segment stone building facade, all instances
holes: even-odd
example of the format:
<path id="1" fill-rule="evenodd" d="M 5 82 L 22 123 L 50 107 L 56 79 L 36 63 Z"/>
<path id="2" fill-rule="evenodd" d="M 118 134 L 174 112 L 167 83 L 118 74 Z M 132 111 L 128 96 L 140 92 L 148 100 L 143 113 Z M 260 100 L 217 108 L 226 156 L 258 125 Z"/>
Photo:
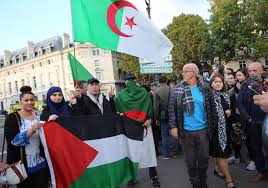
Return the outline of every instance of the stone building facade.
<path id="1" fill-rule="evenodd" d="M 52 86 L 60 86 L 63 90 L 66 97 L 66 90 L 72 90 L 74 89 L 72 76 L 69 62 L 67 56 L 69 52 L 74 54 L 74 47 L 77 60 L 88 69 L 91 74 L 100 80 L 102 86 L 101 88 L 102 92 L 106 94 L 109 90 L 111 86 L 116 88 L 116 91 L 120 90 L 123 82 L 122 80 L 124 72 L 119 68 L 119 54 L 111 51 L 97 48 L 89 43 L 71 43 L 69 35 L 63 32 L 62 36 L 56 36 L 37 43 L 36 44 L 30 41 L 27 42 L 27 46 L 23 48 L 13 52 L 6 50 L 0 58 L 0 109 L 8 109 L 11 105 L 19 102 L 20 87 L 26 85 L 31 86 L 38 100 L 45 100 L 47 91 Z"/>

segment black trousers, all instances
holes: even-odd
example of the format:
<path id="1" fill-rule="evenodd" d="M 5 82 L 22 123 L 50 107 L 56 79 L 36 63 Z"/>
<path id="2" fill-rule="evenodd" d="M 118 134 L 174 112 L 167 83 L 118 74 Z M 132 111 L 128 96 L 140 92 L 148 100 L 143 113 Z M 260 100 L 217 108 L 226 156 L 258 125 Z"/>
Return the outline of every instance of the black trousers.
<path id="1" fill-rule="evenodd" d="M 150 167 L 149 170 L 149 175 L 150 179 L 154 177 L 157 177 L 157 174 L 156 167 Z"/>
<path id="2" fill-rule="evenodd" d="M 185 156 L 185 160 L 189 176 L 189 179 L 192 185 L 197 185 L 204 184 L 206 183 L 209 155 L 209 144 L 208 133 L 207 129 L 202 129 L 204 130 L 196 131 L 184 131 L 184 135 L 182 139 L 182 143 L 183 149 Z"/>
<path id="3" fill-rule="evenodd" d="M 156 125 L 155 121 L 153 121 L 152 125 L 152 129 L 154 141 L 155 148 L 156 154 L 157 157 L 159 155 L 158 148 L 159 140 L 160 138 L 159 134 L 160 136 L 160 130 L 159 126 Z M 154 177 L 157 177 L 157 172 L 156 167 L 150 167 L 149 170 L 149 175 L 150 179 Z"/>
<path id="4" fill-rule="evenodd" d="M 250 150 L 253 160 L 255 163 L 257 171 L 262 174 L 268 174 L 267 160 L 264 156 L 263 152 L 262 135 L 262 124 L 252 123 L 251 122 L 248 126 L 248 130 L 249 144 Z"/>
<path id="5" fill-rule="evenodd" d="M 48 168 L 44 168 L 32 174 L 28 174 L 28 176 L 26 180 L 17 186 L 19 188 L 48 188 L 49 184 L 49 172 Z"/>

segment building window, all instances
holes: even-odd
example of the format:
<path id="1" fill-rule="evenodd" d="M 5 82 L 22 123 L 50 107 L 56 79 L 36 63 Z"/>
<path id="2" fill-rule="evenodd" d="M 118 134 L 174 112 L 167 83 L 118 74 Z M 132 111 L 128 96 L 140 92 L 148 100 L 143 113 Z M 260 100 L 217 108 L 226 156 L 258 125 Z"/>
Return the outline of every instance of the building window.
<path id="1" fill-rule="evenodd" d="M 268 56 L 265 56 L 265 63 L 267 67 L 268 65 Z"/>
<path id="2" fill-rule="evenodd" d="M 8 85 L 9 93 L 11 94 L 12 93 L 12 89 L 11 82 L 9 82 Z"/>
<path id="3" fill-rule="evenodd" d="M 18 92 L 19 91 L 18 86 L 18 81 L 15 81 L 15 91 Z"/>
<path id="4" fill-rule="evenodd" d="M 95 66 L 98 67 L 100 66 L 100 61 L 98 60 L 94 60 Z"/>
<path id="5" fill-rule="evenodd" d="M 98 80 L 102 80 L 102 76 L 101 72 L 96 72 L 96 77 Z"/>
<path id="6" fill-rule="evenodd" d="M 240 68 L 245 68 L 246 66 L 246 62 L 244 61 L 239 61 Z"/>
<path id="7" fill-rule="evenodd" d="M 27 56 L 25 55 L 23 55 L 23 60 L 24 62 L 27 58 Z"/>
<path id="8" fill-rule="evenodd" d="M 100 50 L 96 48 L 92 49 L 92 52 L 93 56 L 97 56 L 100 55 Z"/>
<path id="9" fill-rule="evenodd" d="M 21 86 L 25 86 L 25 80 L 23 78 L 21 81 Z"/>
<path id="10" fill-rule="evenodd" d="M 33 78 L 33 88 L 36 89 L 37 87 L 37 83 L 35 75 Z"/>

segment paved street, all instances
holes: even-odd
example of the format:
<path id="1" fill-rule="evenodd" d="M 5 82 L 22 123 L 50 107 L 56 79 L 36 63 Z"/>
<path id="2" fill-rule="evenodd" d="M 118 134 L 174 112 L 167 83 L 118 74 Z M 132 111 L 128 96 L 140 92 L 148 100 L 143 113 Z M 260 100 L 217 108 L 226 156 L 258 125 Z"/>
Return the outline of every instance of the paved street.
<path id="1" fill-rule="evenodd" d="M 185 165 L 183 156 L 182 155 L 178 157 L 168 160 L 158 159 L 158 172 L 161 183 L 161 188 L 192 188 L 188 180 L 188 176 Z M 268 188 L 268 181 L 254 184 L 248 182 L 248 178 L 257 172 L 251 172 L 244 170 L 245 164 L 245 163 L 239 165 L 231 165 L 231 173 L 234 178 L 237 188 Z M 209 188 L 226 188 L 225 181 L 213 175 L 213 161 L 211 158 L 208 174 L 208 182 Z M 138 182 L 134 188 L 150 188 L 151 186 L 148 175 L 148 170 L 140 170 L 138 178 Z M 128 186 L 122 186 L 122 188 L 126 188 Z"/>
<path id="2" fill-rule="evenodd" d="M 161 188 L 192 188 L 188 180 L 188 176 L 185 165 L 183 155 L 179 155 L 178 157 L 168 160 L 164 160 L 160 158 L 158 160 L 158 168 L 157 166 L 159 178 L 161 182 Z M 230 165 L 231 173 L 234 178 L 236 184 L 238 188 L 268 188 L 268 181 L 254 184 L 248 182 L 248 178 L 257 172 L 252 172 L 244 170 L 246 163 L 243 163 L 238 165 Z M 213 175 L 213 170 L 214 164 L 213 159 L 211 159 L 209 168 L 208 173 L 208 184 L 210 188 L 226 188 L 225 181 Z M 139 181 L 134 188 L 150 188 L 151 186 L 148 173 L 148 169 L 140 170 L 137 180 Z M 4 128 L 0 127 L 0 146 L 2 149 L 3 133 L 3 129 Z M 125 188 L 128 186 L 121 186 L 121 188 Z"/>

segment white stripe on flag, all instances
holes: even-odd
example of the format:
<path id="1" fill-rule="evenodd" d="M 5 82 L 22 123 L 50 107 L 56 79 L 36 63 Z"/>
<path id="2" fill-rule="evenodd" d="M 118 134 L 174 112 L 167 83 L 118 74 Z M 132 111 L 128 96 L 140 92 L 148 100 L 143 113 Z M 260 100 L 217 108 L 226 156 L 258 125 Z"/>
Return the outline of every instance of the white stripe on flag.
<path id="1" fill-rule="evenodd" d="M 106 164 L 112 163 L 118 161 L 127 157 L 133 162 L 139 163 L 141 154 L 141 149 L 143 142 L 141 141 L 133 140 L 128 138 L 124 135 L 117 135 L 117 136 L 100 139 L 84 141 L 91 147 L 92 147 L 99 152 L 98 153 L 96 157 L 88 167 L 89 168 L 95 167 Z"/>
<path id="2" fill-rule="evenodd" d="M 48 149 L 45 137 L 43 127 L 42 127 L 39 133 L 42 144 L 44 148 L 46 158 L 49 168 L 50 172 L 51 182 L 53 188 L 56 188 L 56 182 L 55 175 L 51 160 L 48 150 Z"/>

